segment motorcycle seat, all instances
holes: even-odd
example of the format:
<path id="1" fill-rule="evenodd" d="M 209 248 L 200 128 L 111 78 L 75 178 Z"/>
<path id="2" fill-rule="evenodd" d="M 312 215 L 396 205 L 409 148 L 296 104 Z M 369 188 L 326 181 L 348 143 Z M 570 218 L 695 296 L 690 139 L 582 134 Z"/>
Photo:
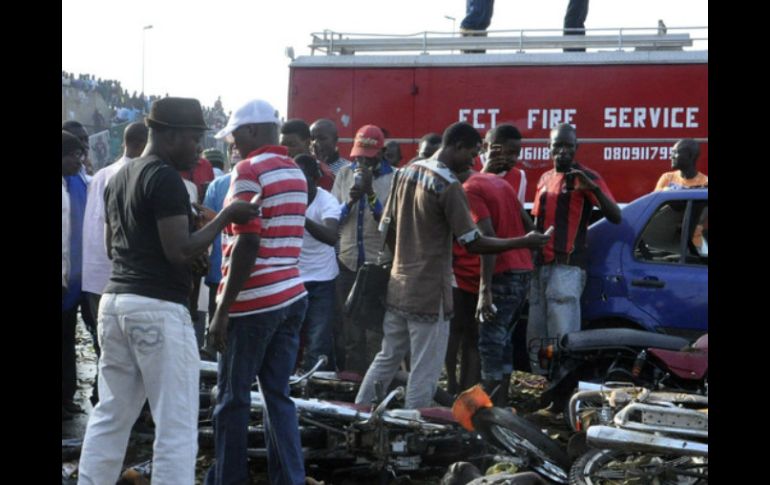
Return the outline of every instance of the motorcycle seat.
<path id="1" fill-rule="evenodd" d="M 708 334 L 704 334 L 699 338 L 696 341 L 693 345 L 693 349 L 696 349 L 708 352 Z"/>
<path id="2" fill-rule="evenodd" d="M 441 424 L 457 424 L 458 422 L 454 417 L 450 408 L 444 407 L 432 407 L 428 408 L 420 408 L 419 411 L 423 419 Z"/>
<path id="3" fill-rule="evenodd" d="M 623 328 L 604 328 L 572 332 L 564 335 L 561 340 L 561 348 L 567 351 L 584 351 L 598 349 L 608 349 L 624 347 L 630 347 L 642 349 L 652 347 L 667 350 L 680 350 L 688 346 L 689 342 L 685 338 L 639 330 Z"/>
<path id="4" fill-rule="evenodd" d="M 341 371 L 337 373 L 337 377 L 339 380 L 348 381 L 356 383 L 361 383 L 363 380 L 363 376 L 357 372 L 351 371 Z"/>
<path id="5" fill-rule="evenodd" d="M 699 380 L 703 379 L 708 370 L 708 355 L 706 352 L 692 351 L 688 352 L 664 350 L 660 349 L 649 349 L 648 354 L 660 360 L 676 376 L 684 380 Z"/>

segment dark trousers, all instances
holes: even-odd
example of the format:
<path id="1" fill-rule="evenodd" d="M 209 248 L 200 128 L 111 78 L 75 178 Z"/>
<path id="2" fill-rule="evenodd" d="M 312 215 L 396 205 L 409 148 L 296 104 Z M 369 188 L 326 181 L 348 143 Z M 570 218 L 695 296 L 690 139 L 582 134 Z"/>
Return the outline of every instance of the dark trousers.
<path id="1" fill-rule="evenodd" d="M 97 361 L 96 372 L 94 380 L 94 385 L 92 391 L 91 399 L 92 403 L 98 402 L 98 379 L 99 375 L 98 368 L 98 361 L 101 355 L 101 350 L 99 345 L 96 325 L 92 328 L 89 328 L 89 332 L 91 333 L 95 352 L 97 356 Z M 98 326 L 98 312 L 101 296 L 102 295 L 88 292 L 84 292 L 92 317 Z"/>
<path id="2" fill-rule="evenodd" d="M 326 355 L 328 359 L 327 364 L 319 370 L 333 370 L 335 366 L 334 345 L 332 323 L 334 315 L 335 299 L 335 279 L 326 281 L 310 281 L 304 283 L 308 296 L 308 305 L 301 331 L 304 344 L 301 367 L 305 370 L 312 368 L 317 362 L 321 355 Z"/>
<path id="3" fill-rule="evenodd" d="M 585 21 L 588 14 L 589 0 L 570 0 L 566 12 L 564 19 L 564 35 L 585 35 Z M 585 48 L 569 48 L 563 50 L 566 52 L 576 52 L 580 51 L 584 52 Z"/>
<path id="4" fill-rule="evenodd" d="M 209 323 L 212 319 L 216 310 L 217 305 L 216 300 L 217 291 L 219 283 L 206 282 L 206 284 L 209 288 L 208 314 L 208 321 Z"/>
<path id="5" fill-rule="evenodd" d="M 475 317 L 478 295 L 453 287 L 453 297 L 454 315 L 450 322 L 450 331 L 445 360 L 447 376 L 447 391 L 452 395 L 469 388 L 481 380 L 479 351 L 477 344 L 479 336 L 479 327 Z M 457 364 L 460 360 L 460 374 L 458 380 L 457 373 Z"/>
<path id="6" fill-rule="evenodd" d="M 365 322 L 355 322 L 343 315 L 344 303 L 355 281 L 357 273 L 340 264 L 340 272 L 337 278 L 336 294 L 338 314 L 335 324 L 335 349 L 338 369 L 356 372 L 364 375 L 380 349 L 383 333 L 366 329 Z"/>
<path id="7" fill-rule="evenodd" d="M 73 400 L 77 387 L 77 376 L 75 343 L 75 338 L 78 308 L 80 309 L 82 317 L 86 327 L 91 334 L 94 342 L 95 348 L 98 349 L 98 343 L 96 331 L 96 322 L 91 312 L 85 293 L 83 293 L 77 303 L 71 308 L 62 312 L 61 384 L 62 388 L 62 402 Z M 97 356 L 99 352 L 97 349 Z"/>
<path id="8" fill-rule="evenodd" d="M 77 387 L 76 364 L 75 341 L 75 330 L 77 322 L 77 304 L 69 310 L 62 312 L 62 327 L 61 370 L 62 402 L 71 401 L 73 398 Z"/>
<path id="9" fill-rule="evenodd" d="M 493 13 L 494 0 L 466 0 L 466 15 L 461 24 L 461 28 L 467 30 L 486 30 L 490 24 Z"/>

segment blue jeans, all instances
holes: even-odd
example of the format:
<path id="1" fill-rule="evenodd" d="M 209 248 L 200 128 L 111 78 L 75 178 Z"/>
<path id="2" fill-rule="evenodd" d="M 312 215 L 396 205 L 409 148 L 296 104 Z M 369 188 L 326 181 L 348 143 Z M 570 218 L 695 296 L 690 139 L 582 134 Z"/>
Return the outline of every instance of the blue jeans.
<path id="1" fill-rule="evenodd" d="M 462 20 L 460 28 L 468 30 L 486 30 L 490 24 L 493 13 L 494 0 L 466 0 L 466 17 Z"/>
<path id="2" fill-rule="evenodd" d="M 529 272 L 516 273 L 506 272 L 493 275 L 492 282 L 492 290 L 493 302 L 497 309 L 495 320 L 479 325 L 479 340 L 478 344 L 481 363 L 481 374 L 483 380 L 501 380 L 503 375 L 513 373 L 513 344 L 512 339 L 514 326 L 518 320 L 529 290 L 531 276 Z"/>
<path id="3" fill-rule="evenodd" d="M 299 331 L 307 309 L 307 298 L 303 297 L 289 306 L 274 311 L 230 319 L 228 328 L 227 351 L 219 356 L 218 383 L 219 391 L 217 404 L 214 411 L 215 445 L 215 462 L 206 475 L 206 485 L 224 485 L 249 483 L 247 456 L 247 429 L 249 421 L 251 384 L 258 375 L 264 402 L 265 436 L 268 458 L 268 471 L 271 484 L 300 485 L 306 481 L 295 405 L 289 396 L 289 378 L 295 365 L 299 342 Z"/>
<path id="4" fill-rule="evenodd" d="M 302 335 L 304 339 L 304 347 L 302 363 L 301 367 L 306 370 L 310 369 L 317 361 L 321 355 L 326 355 L 329 359 L 327 364 L 320 370 L 330 370 L 335 368 L 333 330 L 332 326 L 335 306 L 335 292 L 336 280 L 315 282 L 305 282 L 304 285 L 308 293 L 308 307 L 302 327 Z"/>

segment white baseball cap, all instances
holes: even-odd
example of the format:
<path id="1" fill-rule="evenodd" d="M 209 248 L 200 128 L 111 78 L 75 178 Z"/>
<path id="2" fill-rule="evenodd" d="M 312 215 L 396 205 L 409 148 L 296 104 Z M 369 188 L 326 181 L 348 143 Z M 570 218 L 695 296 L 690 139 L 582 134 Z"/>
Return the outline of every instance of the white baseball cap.
<path id="1" fill-rule="evenodd" d="M 264 100 L 254 99 L 237 108 L 230 117 L 226 126 L 215 135 L 215 139 L 221 139 L 226 137 L 239 127 L 247 124 L 266 123 L 274 123 L 280 126 L 281 123 L 278 112 L 271 104 Z"/>

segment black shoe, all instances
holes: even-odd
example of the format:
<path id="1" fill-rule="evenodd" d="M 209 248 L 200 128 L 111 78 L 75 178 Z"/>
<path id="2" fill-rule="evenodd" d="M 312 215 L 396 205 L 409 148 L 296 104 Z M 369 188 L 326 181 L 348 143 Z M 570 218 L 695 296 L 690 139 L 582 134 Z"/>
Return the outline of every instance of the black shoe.
<path id="1" fill-rule="evenodd" d="M 69 421 L 73 419 L 74 417 L 70 412 L 66 410 L 63 404 L 62 406 L 62 421 Z"/>
<path id="2" fill-rule="evenodd" d="M 63 409 L 72 414 L 81 414 L 85 413 L 85 411 L 73 401 L 70 400 L 63 403 Z"/>
<path id="3" fill-rule="evenodd" d="M 487 37 L 487 31 L 466 31 L 463 29 L 461 29 L 461 33 L 462 37 Z M 461 50 L 461 53 L 466 54 L 482 54 L 486 53 L 486 50 Z"/>
<path id="4" fill-rule="evenodd" d="M 207 344 L 206 346 L 200 348 L 199 351 L 200 359 L 206 361 L 217 362 L 217 353 L 215 349 Z"/>
<path id="5" fill-rule="evenodd" d="M 494 404 L 499 398 L 497 397 L 501 391 L 501 381 L 497 380 L 482 380 L 482 387 Z"/>
<path id="6" fill-rule="evenodd" d="M 500 388 L 497 393 L 496 397 L 497 401 L 493 400 L 494 405 L 500 407 L 505 407 L 509 406 L 509 391 L 511 378 L 511 374 L 504 374 L 501 381 Z"/>

